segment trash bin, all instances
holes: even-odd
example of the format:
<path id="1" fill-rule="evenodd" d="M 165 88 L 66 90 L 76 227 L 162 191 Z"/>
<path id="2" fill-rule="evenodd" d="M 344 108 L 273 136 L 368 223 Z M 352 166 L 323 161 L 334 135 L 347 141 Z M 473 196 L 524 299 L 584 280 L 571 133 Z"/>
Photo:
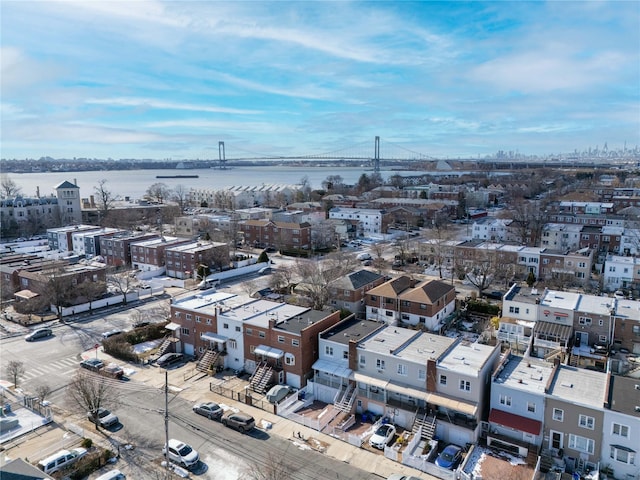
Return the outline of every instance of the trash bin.
<path id="1" fill-rule="evenodd" d="M 298 394 L 299 401 L 300 400 L 304 400 L 305 398 L 306 392 L 304 391 L 300 391 Z"/>
<path id="2" fill-rule="evenodd" d="M 6 413 L 11 413 L 11 405 L 8 403 L 6 403 L 4 407 L 4 411 L 6 415 Z"/>

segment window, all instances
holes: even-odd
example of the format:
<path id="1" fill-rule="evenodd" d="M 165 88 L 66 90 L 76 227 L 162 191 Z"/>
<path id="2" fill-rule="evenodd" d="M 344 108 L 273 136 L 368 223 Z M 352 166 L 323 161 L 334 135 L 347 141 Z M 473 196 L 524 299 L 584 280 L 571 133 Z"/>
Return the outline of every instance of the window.
<path id="1" fill-rule="evenodd" d="M 622 463 L 634 465 L 635 461 L 635 452 L 625 448 L 618 446 L 611 446 L 610 453 L 610 458 Z"/>
<path id="2" fill-rule="evenodd" d="M 348 360 L 349 356 L 349 354 L 348 350 L 343 350 L 343 359 L 344 359 Z"/>
<path id="3" fill-rule="evenodd" d="M 295 347 L 299 347 L 299 340 L 297 339 L 292 339 L 291 341 L 291 345 Z"/>
<path id="4" fill-rule="evenodd" d="M 397 367 L 397 374 L 399 375 L 406 376 L 407 374 L 407 366 L 403 364 L 398 364 Z"/>
<path id="5" fill-rule="evenodd" d="M 527 402 L 527 411 L 531 413 L 535 413 L 536 409 L 536 407 L 535 403 L 531 402 Z"/>
<path id="6" fill-rule="evenodd" d="M 192 314 L 187 313 L 185 316 L 185 319 L 189 321 L 193 320 L 192 319 Z"/>
<path id="7" fill-rule="evenodd" d="M 512 404 L 512 398 L 511 396 L 503 395 L 501 394 L 499 397 L 499 401 L 500 405 L 509 406 L 509 408 Z"/>
<path id="8" fill-rule="evenodd" d="M 285 341 L 285 337 L 279 335 L 277 338 L 278 343 L 284 343 Z"/>
<path id="9" fill-rule="evenodd" d="M 206 319 L 206 324 L 209 325 L 213 324 L 212 323 L 212 320 L 209 318 Z"/>
<path id="10" fill-rule="evenodd" d="M 579 324 L 582 325 L 591 325 L 592 321 L 592 319 L 588 317 L 579 317 Z"/>
<path id="11" fill-rule="evenodd" d="M 266 335 L 264 331 L 259 331 L 259 338 L 265 338 Z"/>
<path id="12" fill-rule="evenodd" d="M 328 356 L 333 356 L 333 348 L 334 347 L 326 345 L 328 346 L 325 346 L 325 354 Z"/>
<path id="13" fill-rule="evenodd" d="M 229 325 L 228 323 L 224 323 L 223 326 L 224 329 L 229 329 Z"/>
<path id="14" fill-rule="evenodd" d="M 595 426 L 595 421 L 594 417 L 591 417 L 586 415 L 581 414 L 579 417 L 578 425 L 583 428 L 585 428 L 593 430 Z"/>
<path id="15" fill-rule="evenodd" d="M 445 375 L 440 375 L 439 380 L 440 385 L 446 385 L 447 383 L 447 376 Z"/>
<path id="16" fill-rule="evenodd" d="M 288 365 L 295 365 L 295 356 L 289 353 L 286 353 L 285 356 L 285 364 Z"/>
<path id="17" fill-rule="evenodd" d="M 196 323 L 201 323 L 201 318 L 200 316 L 197 316 L 195 317 Z"/>
<path id="18" fill-rule="evenodd" d="M 229 339 L 228 342 L 228 347 L 232 349 L 238 348 L 237 347 L 237 341 L 233 339 Z"/>
<path id="19" fill-rule="evenodd" d="M 423 369 L 419 369 L 418 372 L 418 379 L 421 380 L 426 380 L 426 370 Z"/>
<path id="20" fill-rule="evenodd" d="M 385 368 L 385 360 L 381 359 L 376 359 L 376 368 L 379 370 L 384 370 Z"/>
<path id="21" fill-rule="evenodd" d="M 509 308 L 509 312 L 518 314 L 519 312 L 519 307 L 510 306 Z"/>
<path id="22" fill-rule="evenodd" d="M 361 366 L 365 366 L 366 364 L 366 358 L 365 356 L 361 354 L 359 357 L 359 365 Z"/>
<path id="23" fill-rule="evenodd" d="M 462 380 L 460 380 L 459 385 L 459 389 L 465 391 L 470 391 L 470 381 Z"/>
<path id="24" fill-rule="evenodd" d="M 562 409 L 554 408 L 553 411 L 553 420 L 560 422 L 563 422 L 564 411 Z"/>
<path id="25" fill-rule="evenodd" d="M 254 354 L 254 353 L 256 346 L 254 345 L 250 345 L 250 353 L 253 354 Z"/>
<path id="26" fill-rule="evenodd" d="M 247 336 L 251 336 L 253 333 L 252 329 L 250 328 L 246 328 L 245 332 Z"/>
<path id="27" fill-rule="evenodd" d="M 576 435 L 572 434 L 569 434 L 569 439 L 568 448 L 576 450 L 584 453 L 593 454 L 594 452 L 594 440 Z"/>
<path id="28" fill-rule="evenodd" d="M 185 335 L 189 335 L 189 329 L 185 328 L 181 328 L 181 333 Z"/>
<path id="29" fill-rule="evenodd" d="M 241 328 L 240 326 L 236 326 L 235 329 L 236 332 L 241 332 Z"/>
<path id="30" fill-rule="evenodd" d="M 612 429 L 612 434 L 627 438 L 629 437 L 629 427 L 625 425 L 614 423 L 613 422 Z"/>

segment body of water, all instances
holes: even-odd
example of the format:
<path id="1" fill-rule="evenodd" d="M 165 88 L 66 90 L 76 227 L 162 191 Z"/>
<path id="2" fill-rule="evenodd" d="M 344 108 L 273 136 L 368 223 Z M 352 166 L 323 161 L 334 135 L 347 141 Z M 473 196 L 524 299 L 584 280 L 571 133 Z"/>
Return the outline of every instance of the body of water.
<path id="1" fill-rule="evenodd" d="M 221 189 L 233 186 L 258 186 L 264 184 L 299 184 L 305 176 L 312 188 L 322 188 L 322 182 L 330 175 L 341 175 L 345 184 L 355 184 L 363 173 L 370 175 L 374 172 L 364 167 L 316 167 L 260 166 L 258 167 L 240 167 L 223 170 L 212 169 L 166 170 L 86 171 L 80 172 L 9 173 L 9 178 L 19 185 L 24 196 L 35 197 L 39 187 L 40 196 L 47 196 L 53 193 L 56 186 L 66 180 L 76 184 L 80 189 L 81 198 L 87 198 L 95 193 L 95 188 L 102 179 L 106 180 L 106 188 L 116 196 L 123 198 L 127 196 L 133 199 L 143 198 L 149 186 L 158 182 L 164 183 L 171 188 L 182 185 L 188 188 L 202 188 Z M 424 172 L 406 171 L 381 171 L 381 175 L 384 180 L 396 174 L 408 176 L 418 175 Z M 167 178 L 157 179 L 155 175 L 198 175 L 200 178 L 177 179 Z"/>

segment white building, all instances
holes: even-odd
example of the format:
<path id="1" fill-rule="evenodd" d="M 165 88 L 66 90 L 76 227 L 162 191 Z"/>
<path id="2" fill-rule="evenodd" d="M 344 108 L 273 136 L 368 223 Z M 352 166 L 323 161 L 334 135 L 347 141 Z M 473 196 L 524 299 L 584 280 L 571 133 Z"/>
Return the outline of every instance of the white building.
<path id="1" fill-rule="evenodd" d="M 640 258 L 631 256 L 626 256 L 608 255 L 605 261 L 603 276 L 603 288 L 607 291 L 614 291 L 618 289 L 632 288 L 634 284 L 640 280 Z"/>
<path id="2" fill-rule="evenodd" d="M 342 219 L 354 222 L 357 226 L 357 236 L 373 236 L 382 234 L 382 226 L 383 210 L 371 209 L 346 208 L 342 207 L 334 207 L 329 212 L 329 218 L 334 219 Z"/>
<path id="3" fill-rule="evenodd" d="M 580 246 L 580 235 L 583 225 L 551 223 L 547 223 L 543 228 L 541 238 L 541 247 L 548 248 L 552 250 L 577 250 Z"/>
<path id="4" fill-rule="evenodd" d="M 474 221 L 472 228 L 472 239 L 477 239 L 486 240 L 494 242 L 502 242 L 507 240 L 508 232 L 507 225 L 503 219 L 488 217 L 484 217 Z"/>

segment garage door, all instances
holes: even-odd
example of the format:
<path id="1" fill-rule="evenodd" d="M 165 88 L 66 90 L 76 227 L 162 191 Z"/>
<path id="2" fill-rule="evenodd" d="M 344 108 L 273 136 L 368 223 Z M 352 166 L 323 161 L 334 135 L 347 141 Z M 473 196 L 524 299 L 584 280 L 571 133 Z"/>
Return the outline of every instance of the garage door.
<path id="1" fill-rule="evenodd" d="M 184 343 L 184 354 L 189 356 L 193 356 L 194 354 L 194 346 L 195 345 L 191 344 Z"/>
<path id="2" fill-rule="evenodd" d="M 640 343 L 634 343 L 633 348 L 633 353 L 636 354 L 640 354 Z"/>

